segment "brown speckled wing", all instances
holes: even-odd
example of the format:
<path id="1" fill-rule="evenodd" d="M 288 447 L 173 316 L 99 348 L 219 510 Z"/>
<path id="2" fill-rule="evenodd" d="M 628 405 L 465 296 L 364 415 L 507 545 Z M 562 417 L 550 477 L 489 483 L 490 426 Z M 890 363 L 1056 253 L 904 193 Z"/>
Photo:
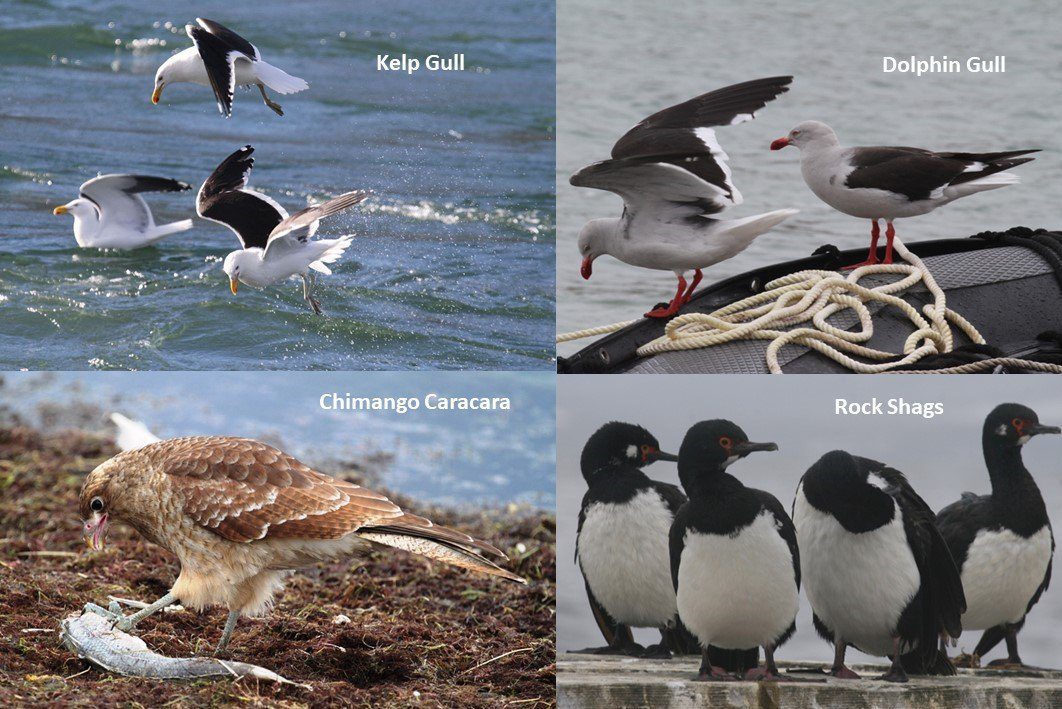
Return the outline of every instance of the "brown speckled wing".
<path id="1" fill-rule="evenodd" d="M 168 440 L 145 447 L 140 452 L 160 470 L 171 476 L 171 483 L 181 497 L 184 512 L 198 523 L 231 541 L 246 542 L 266 538 L 337 539 L 362 527 L 390 523 L 405 516 L 401 509 L 382 495 L 349 482 L 337 480 L 312 470 L 293 457 L 261 442 L 243 438 L 202 436 Z"/>

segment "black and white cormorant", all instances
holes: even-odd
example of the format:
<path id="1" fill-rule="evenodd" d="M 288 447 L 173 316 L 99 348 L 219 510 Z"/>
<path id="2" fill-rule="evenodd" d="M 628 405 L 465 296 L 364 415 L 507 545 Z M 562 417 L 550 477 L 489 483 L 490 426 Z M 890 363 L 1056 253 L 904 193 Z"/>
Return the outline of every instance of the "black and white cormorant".
<path id="1" fill-rule="evenodd" d="M 676 461 L 678 457 L 661 451 L 658 440 L 642 426 L 611 421 L 590 436 L 581 454 L 581 471 L 589 486 L 580 510 L 575 557 L 582 572 L 594 618 L 608 643 L 607 647 L 585 649 L 581 652 L 667 657 L 672 652 L 687 653 L 698 652 L 696 643 L 677 621 L 675 594 L 670 578 L 667 541 L 674 514 L 687 499 L 677 486 L 650 479 L 640 468 L 658 460 Z M 719 663 L 736 668 L 757 666 L 758 650 L 744 653 L 719 652 Z M 662 635 L 660 644 L 645 649 L 634 641 L 631 627 L 658 627 Z"/>
<path id="2" fill-rule="evenodd" d="M 985 420 L 982 435 L 983 452 L 991 483 L 992 494 L 980 496 L 968 492 L 938 513 L 937 524 L 960 570 L 968 608 L 961 620 L 964 630 L 985 630 L 973 653 L 972 665 L 1005 638 L 1009 657 L 993 661 L 989 666 L 1022 666 L 1017 647 L 1017 634 L 1024 624 L 1027 613 L 1037 603 L 1050 581 L 1054 539 L 1044 500 L 1036 483 L 1022 462 L 1022 446 L 1037 434 L 1062 433 L 1060 427 L 1043 425 L 1034 411 L 1020 404 L 1002 404 L 994 409 Z"/>
<path id="3" fill-rule="evenodd" d="M 806 594 L 813 609 L 815 629 L 836 648 L 832 675 L 843 678 L 859 678 L 844 662 L 846 647 L 851 645 L 868 654 L 891 657 L 892 667 L 881 679 L 898 682 L 907 681 L 907 671 L 919 674 L 955 674 L 954 667 L 936 646 L 943 633 L 955 638 L 961 631 L 960 617 L 966 607 L 959 573 L 945 542 L 936 527 L 933 511 L 915 492 L 902 473 L 877 462 L 837 450 L 823 455 L 805 474 L 798 485 L 792 514 L 800 546 Z"/>
<path id="4" fill-rule="evenodd" d="M 799 602 L 800 563 L 793 523 L 779 501 L 767 492 L 747 487 L 725 471 L 729 465 L 752 452 L 777 450 L 775 443 L 752 443 L 738 425 L 724 419 L 697 422 L 686 434 L 679 453 L 679 477 L 689 499 L 679 510 L 670 531 L 671 574 L 675 590 L 679 617 L 705 650 L 698 680 L 731 680 L 730 671 L 715 664 L 708 646 L 734 651 L 763 646 L 766 666 L 747 670 L 746 679 L 779 680 L 773 652 L 793 634 Z"/>

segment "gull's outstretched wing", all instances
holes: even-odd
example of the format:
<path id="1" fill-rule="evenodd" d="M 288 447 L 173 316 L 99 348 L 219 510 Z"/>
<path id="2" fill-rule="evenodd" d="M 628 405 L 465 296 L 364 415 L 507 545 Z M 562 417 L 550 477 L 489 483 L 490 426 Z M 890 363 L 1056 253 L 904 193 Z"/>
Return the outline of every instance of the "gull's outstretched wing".
<path id="1" fill-rule="evenodd" d="M 197 213 L 203 218 L 223 224 L 236 233 L 244 248 L 266 248 L 270 232 L 288 216 L 281 205 L 268 196 L 245 188 L 254 162 L 252 146 L 246 145 L 225 158 L 201 186 L 196 202 Z"/>
<path id="2" fill-rule="evenodd" d="M 100 212 L 102 222 L 106 228 L 118 227 L 143 232 L 155 224 L 149 207 L 140 194 L 146 192 L 177 192 L 191 189 L 190 185 L 173 179 L 153 176 L 125 174 L 107 174 L 87 181 L 80 186 L 80 196 L 95 203 Z"/>

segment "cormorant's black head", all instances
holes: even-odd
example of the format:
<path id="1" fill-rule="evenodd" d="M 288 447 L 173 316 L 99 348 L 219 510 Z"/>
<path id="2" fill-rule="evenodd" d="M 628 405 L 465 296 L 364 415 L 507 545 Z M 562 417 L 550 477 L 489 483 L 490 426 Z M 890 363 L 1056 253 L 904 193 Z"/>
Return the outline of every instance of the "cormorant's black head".
<path id="1" fill-rule="evenodd" d="M 679 455 L 680 473 L 683 468 L 700 470 L 711 468 L 722 470 L 735 461 L 755 451 L 775 451 L 779 447 L 774 443 L 753 443 L 739 426 L 728 420 L 719 419 L 699 422 L 688 430 L 681 446 Z"/>
<path id="2" fill-rule="evenodd" d="M 602 426 L 588 439 L 581 456 L 581 467 L 584 477 L 607 465 L 627 464 L 636 467 L 642 467 L 658 460 L 678 461 L 678 457 L 672 454 L 662 452 L 656 438 L 643 427 L 625 422 L 609 422 Z"/>
<path id="3" fill-rule="evenodd" d="M 986 445 L 990 442 L 1001 444 L 1006 447 L 1020 447 L 1030 440 L 1032 436 L 1050 433 L 1057 434 L 1062 433 L 1062 429 L 1057 426 L 1048 426 L 1040 423 L 1037 414 L 1031 409 L 1020 404 L 1008 403 L 997 406 L 987 417 L 984 425 L 983 434 Z"/>

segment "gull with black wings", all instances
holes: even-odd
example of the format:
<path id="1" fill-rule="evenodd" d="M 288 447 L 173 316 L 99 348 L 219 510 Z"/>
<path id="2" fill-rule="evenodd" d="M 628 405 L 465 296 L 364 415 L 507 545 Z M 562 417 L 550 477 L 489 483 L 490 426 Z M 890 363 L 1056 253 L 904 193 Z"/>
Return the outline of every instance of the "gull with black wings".
<path id="1" fill-rule="evenodd" d="M 157 226 L 150 208 L 141 195 L 147 192 L 177 192 L 191 189 L 190 185 L 170 178 L 127 174 L 106 174 L 87 181 L 80 186 L 78 198 L 55 208 L 53 215 L 70 214 L 74 219 L 74 235 L 79 246 L 85 248 L 129 250 L 150 246 L 167 235 L 191 229 L 194 223 L 189 219 Z"/>
<path id="2" fill-rule="evenodd" d="M 209 86 L 213 89 L 219 110 L 224 117 L 231 117 L 233 97 L 236 85 L 257 86 L 266 105 L 279 115 L 283 115 L 282 107 L 266 94 L 266 86 L 281 94 L 297 93 L 308 88 L 308 82 L 293 76 L 262 60 L 258 48 L 235 32 L 212 20 L 196 17 L 195 24 L 186 25 L 186 32 L 195 45 L 169 57 L 157 70 L 151 99 L 154 104 L 158 103 L 165 86 L 176 83 L 192 83 Z"/>
<path id="3" fill-rule="evenodd" d="M 750 120 L 764 105 L 789 89 L 790 75 L 749 81 L 713 91 L 655 113 L 631 128 L 613 147 L 610 159 L 584 167 L 570 178 L 571 185 L 611 191 L 624 200 L 622 217 L 590 220 L 579 233 L 578 244 L 582 259 L 581 276 L 590 279 L 594 260 L 605 253 L 628 264 L 644 268 L 673 271 L 678 279 L 678 290 L 669 304 L 646 313 L 646 317 L 672 317 L 689 299 L 702 278 L 702 269 L 738 255 L 757 237 L 798 211 L 785 208 L 732 221 L 715 217 L 725 209 L 742 204 L 743 198 L 733 183 L 727 155 L 717 141 L 713 126 L 732 125 Z M 687 286 L 685 272 L 694 271 L 693 281 Z"/>
<path id="4" fill-rule="evenodd" d="M 201 187 L 196 202 L 197 213 L 202 217 L 225 225 L 237 235 L 243 248 L 229 253 L 224 260 L 223 268 L 230 280 L 230 289 L 235 295 L 241 282 L 254 288 L 264 288 L 295 276 L 302 277 L 304 298 L 316 314 L 323 314 L 320 305 L 311 292 L 310 269 L 330 276 L 331 272 L 327 265 L 338 260 L 353 240 L 350 234 L 334 239 L 312 239 L 322 218 L 334 215 L 358 204 L 368 197 L 368 193 L 360 190 L 348 192 L 290 215 L 272 198 L 246 187 L 254 162 L 252 146 L 248 145 L 239 149 L 222 161 Z"/>

